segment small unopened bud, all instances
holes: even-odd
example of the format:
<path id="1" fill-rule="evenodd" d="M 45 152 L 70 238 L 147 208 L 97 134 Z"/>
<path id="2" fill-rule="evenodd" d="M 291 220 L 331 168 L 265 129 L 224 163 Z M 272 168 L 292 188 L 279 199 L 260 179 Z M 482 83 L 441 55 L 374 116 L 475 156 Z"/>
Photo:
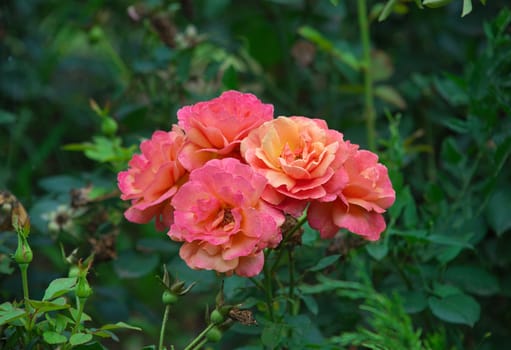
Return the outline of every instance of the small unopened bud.
<path id="1" fill-rule="evenodd" d="M 223 289 L 224 283 L 222 279 L 222 283 L 219 291 L 217 294 L 215 299 L 216 305 L 217 308 L 222 307 L 220 306 L 224 305 L 224 296 Z"/>
<path id="2" fill-rule="evenodd" d="M 223 322 L 225 319 L 224 315 L 217 309 L 213 310 L 210 316 L 210 319 L 211 323 L 219 324 Z"/>
<path id="3" fill-rule="evenodd" d="M 93 26 L 89 32 L 89 39 L 90 43 L 94 44 L 98 42 L 103 39 L 104 35 L 103 29 L 102 28 L 98 26 Z"/>
<path id="4" fill-rule="evenodd" d="M 218 342 L 221 340 L 222 336 L 222 332 L 218 327 L 214 326 L 214 327 L 210 329 L 206 335 L 206 339 L 211 342 Z"/>
<path id="5" fill-rule="evenodd" d="M 89 297 L 92 293 L 93 292 L 85 276 L 81 275 L 78 278 L 78 282 L 75 288 L 75 294 L 78 298 L 85 299 Z"/>
<path id="6" fill-rule="evenodd" d="M 165 290 L 162 295 L 162 300 L 163 304 L 168 305 L 170 305 L 175 304 L 178 300 L 178 296 L 172 292 L 168 290 Z"/>
<path id="7" fill-rule="evenodd" d="M 106 117 L 102 119 L 101 127 L 102 133 L 108 136 L 113 136 L 117 132 L 118 126 L 117 122 L 112 118 L 110 117 Z"/>
<path id="8" fill-rule="evenodd" d="M 13 257 L 15 261 L 19 264 L 28 264 L 32 261 L 33 257 L 33 253 L 26 237 L 27 236 L 21 235 L 23 234 L 18 234 L 18 246 Z"/>

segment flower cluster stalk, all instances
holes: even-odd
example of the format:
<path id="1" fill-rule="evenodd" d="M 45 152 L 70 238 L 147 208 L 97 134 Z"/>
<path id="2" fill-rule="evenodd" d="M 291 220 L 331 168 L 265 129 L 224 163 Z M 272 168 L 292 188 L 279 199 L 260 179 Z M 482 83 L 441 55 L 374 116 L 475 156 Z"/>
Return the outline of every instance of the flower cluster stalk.
<path id="1" fill-rule="evenodd" d="M 207 342 L 207 339 L 205 339 L 206 334 L 214 327 L 217 325 L 215 323 L 211 323 L 200 333 L 186 346 L 184 350 L 196 350 L 198 349 Z"/>
<path id="2" fill-rule="evenodd" d="M 160 333 L 159 340 L 158 350 L 163 350 L 164 336 L 165 336 L 166 326 L 168 319 L 170 311 L 170 305 L 166 305 L 164 313 L 162 322 L 161 327 Z"/>
<path id="3" fill-rule="evenodd" d="M 267 306 L 268 310 L 268 314 L 271 321 L 275 321 L 273 309 L 273 296 L 272 275 L 272 269 L 269 268 L 268 264 L 265 264 L 263 268 L 264 276 L 264 287 Z M 267 258 L 268 254 L 266 257 Z"/>
<path id="4" fill-rule="evenodd" d="M 29 298 L 28 276 L 28 270 L 29 264 L 27 263 L 20 263 L 19 266 L 21 274 L 22 282 L 23 295 L 24 297 L 25 307 L 28 309 L 30 307 L 28 302 Z"/>

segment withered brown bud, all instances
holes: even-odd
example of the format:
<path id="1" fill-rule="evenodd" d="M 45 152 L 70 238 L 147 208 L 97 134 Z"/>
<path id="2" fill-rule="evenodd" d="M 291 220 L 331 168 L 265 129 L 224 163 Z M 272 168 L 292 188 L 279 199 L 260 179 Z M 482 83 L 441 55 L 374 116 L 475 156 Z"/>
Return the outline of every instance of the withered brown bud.
<path id="1" fill-rule="evenodd" d="M 291 54 L 296 61 L 298 65 L 304 67 L 308 66 L 315 60 L 316 54 L 316 47 L 311 43 L 305 40 L 299 40 L 292 46 Z"/>
<path id="2" fill-rule="evenodd" d="M 286 213 L 285 217 L 285 221 L 281 227 L 281 230 L 284 237 L 286 237 L 285 245 L 292 246 L 301 245 L 301 238 L 304 232 L 302 227 L 295 229 L 298 224 L 298 220 L 294 217 Z M 289 236 L 287 235 L 292 234 Z"/>
<path id="3" fill-rule="evenodd" d="M 257 322 L 253 316 L 253 314 L 250 310 L 244 309 L 243 310 L 235 307 L 234 307 L 229 311 L 228 315 L 230 318 L 244 325 L 257 325 Z"/>
<path id="4" fill-rule="evenodd" d="M 27 212 L 23 205 L 18 201 L 16 197 L 7 191 L 0 191 L 0 230 L 14 230 L 26 236 L 28 236 L 30 229 L 30 220 L 28 216 Z"/>
<path id="5" fill-rule="evenodd" d="M 77 208 L 87 206 L 90 202 L 91 201 L 89 196 L 92 190 L 92 185 L 89 185 L 86 187 L 75 189 L 71 189 L 70 193 L 71 201 L 71 207 L 73 208 Z"/>

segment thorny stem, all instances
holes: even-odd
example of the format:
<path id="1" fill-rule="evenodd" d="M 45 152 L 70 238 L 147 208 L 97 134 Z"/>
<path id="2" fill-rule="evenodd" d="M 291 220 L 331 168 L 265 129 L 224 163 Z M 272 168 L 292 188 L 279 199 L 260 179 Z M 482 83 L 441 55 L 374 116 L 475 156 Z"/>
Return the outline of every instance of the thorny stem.
<path id="1" fill-rule="evenodd" d="M 280 244 L 280 248 L 271 268 L 265 263 L 263 268 L 264 278 L 264 286 L 254 280 L 252 281 L 260 288 L 264 289 L 270 320 L 274 321 L 275 319 L 273 308 L 273 294 L 272 277 L 281 260 L 284 250 L 284 245 L 296 231 L 300 229 L 307 219 L 306 215 L 299 218 L 295 226 L 284 234 L 284 236 Z M 292 298 L 294 291 L 294 262 L 292 258 L 292 248 L 287 248 L 290 263 L 289 270 L 290 276 L 289 297 Z M 267 262 L 272 251 L 268 250 L 265 254 L 265 262 Z"/>
<path id="2" fill-rule="evenodd" d="M 373 86 L 371 54 L 371 49 L 369 31 L 369 25 L 367 15 L 367 9 L 366 0 L 358 0 L 358 19 L 360 30 L 360 35 L 363 51 L 363 61 L 364 83 L 364 97 L 365 113 L 368 148 L 374 152 L 376 147 L 375 142 L 376 137 L 375 124 L 375 118 L 374 97 Z"/>
<path id="3" fill-rule="evenodd" d="M 165 331 L 168 318 L 170 311 L 170 305 L 166 305 L 162 322 L 161 327 L 159 341 L 158 350 L 163 350 L 163 346 Z"/>
<path id="4" fill-rule="evenodd" d="M 264 274 L 264 287 L 266 299 L 267 307 L 268 307 L 269 317 L 271 321 L 274 321 L 273 302 L 273 296 L 272 275 L 272 269 L 269 268 L 267 264 L 264 264 L 263 270 Z M 267 254 L 266 257 L 267 258 L 269 254 Z"/>
<path id="5" fill-rule="evenodd" d="M 290 237 L 292 237 L 295 232 L 303 226 L 307 219 L 307 215 L 303 215 L 303 216 L 299 218 L 296 224 L 292 229 L 285 233 L 285 234 L 279 246 L 283 246 L 287 241 Z M 271 270 L 272 274 L 274 273 L 277 267 L 280 262 L 283 252 L 283 249 L 278 249 L 278 254 L 272 266 Z"/>
<path id="6" fill-rule="evenodd" d="M 288 301 L 288 305 L 289 309 L 293 314 L 294 304 L 293 306 L 294 298 L 294 272 L 295 274 L 294 265 L 294 252 L 292 248 L 288 248 L 289 271 L 289 282 Z"/>

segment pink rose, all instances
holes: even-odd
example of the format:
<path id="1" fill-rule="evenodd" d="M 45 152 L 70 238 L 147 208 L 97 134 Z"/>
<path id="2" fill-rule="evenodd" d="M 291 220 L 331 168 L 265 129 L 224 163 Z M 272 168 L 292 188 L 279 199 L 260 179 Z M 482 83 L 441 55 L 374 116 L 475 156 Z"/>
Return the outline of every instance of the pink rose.
<path id="1" fill-rule="evenodd" d="M 269 183 L 269 187 L 264 195 L 265 200 L 296 216 L 305 208 L 307 201 L 319 199 L 330 200 L 336 199 L 336 194 L 331 192 L 344 186 L 345 178 L 342 173 L 337 172 L 348 156 L 352 148 L 351 143 L 343 141 L 343 135 L 335 130 L 329 130 L 325 121 L 318 119 L 294 116 L 295 117 L 280 117 L 265 123 L 253 131 L 241 142 L 241 153 L 248 164 L 261 174 L 265 176 Z"/>
<path id="2" fill-rule="evenodd" d="M 188 182 L 181 187 L 172 200 L 172 205 L 175 209 L 174 214 L 174 222 L 168 234 L 173 240 L 184 242 L 179 254 L 191 268 L 213 270 L 229 274 L 233 272 L 242 276 L 254 276 L 260 272 L 264 263 L 263 249 L 276 247 L 281 239 L 280 227 L 284 221 L 283 214 L 260 199 L 267 182 L 265 178 L 255 172 L 248 166 L 233 158 L 213 159 L 191 173 Z"/>
<path id="3" fill-rule="evenodd" d="M 323 238 L 332 238 L 340 228 L 345 228 L 371 241 L 378 240 L 381 233 L 385 230 L 386 226 L 382 213 L 395 202 L 395 192 L 388 176 L 387 168 L 378 162 L 378 155 L 365 150 L 358 150 L 346 160 L 341 170 L 347 177 L 347 181 L 335 200 L 330 202 L 318 201 L 312 202 L 308 210 L 308 220 L 311 227 L 318 230 Z"/>
<path id="4" fill-rule="evenodd" d="M 246 137 L 251 130 L 256 128 L 264 122 L 273 118 L 273 106 L 269 104 L 263 104 L 255 95 L 234 91 L 227 91 L 217 98 L 181 108 L 177 113 L 179 126 L 183 128 L 187 136 L 187 141 L 179 158 L 182 164 L 190 171 L 201 166 L 211 159 L 231 157 L 239 158 L 239 145 L 242 139 Z"/>
<path id="5" fill-rule="evenodd" d="M 131 200 L 131 206 L 124 214 L 129 221 L 137 223 L 146 223 L 155 218 L 157 229 L 162 231 L 169 228 L 173 220 L 172 215 L 173 210 L 170 204 L 170 200 L 177 191 L 179 187 L 186 179 L 186 171 L 177 159 L 178 154 L 184 143 L 185 139 L 184 133 L 177 126 L 171 132 L 158 131 L 154 132 L 151 139 L 143 141 L 140 147 L 143 154 L 135 154 L 129 162 L 129 170 L 118 173 L 118 186 L 122 193 L 120 199 Z"/>

